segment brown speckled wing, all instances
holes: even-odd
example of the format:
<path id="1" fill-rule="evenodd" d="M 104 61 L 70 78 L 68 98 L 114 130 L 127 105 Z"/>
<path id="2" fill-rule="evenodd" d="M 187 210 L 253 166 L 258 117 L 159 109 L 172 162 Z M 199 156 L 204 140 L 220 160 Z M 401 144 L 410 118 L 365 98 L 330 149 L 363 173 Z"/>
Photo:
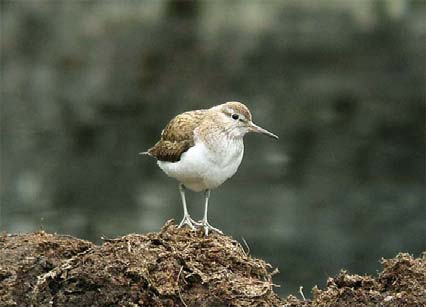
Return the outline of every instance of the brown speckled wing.
<path id="1" fill-rule="evenodd" d="M 200 123 L 205 116 L 206 110 L 198 110 L 194 111 L 191 111 L 180 114 L 173 118 L 162 131 L 161 138 L 156 144 L 147 151 L 148 154 L 154 157 L 158 160 L 163 161 L 176 162 L 180 160 L 181 155 L 191 147 L 194 146 L 194 136 L 193 131 Z"/>

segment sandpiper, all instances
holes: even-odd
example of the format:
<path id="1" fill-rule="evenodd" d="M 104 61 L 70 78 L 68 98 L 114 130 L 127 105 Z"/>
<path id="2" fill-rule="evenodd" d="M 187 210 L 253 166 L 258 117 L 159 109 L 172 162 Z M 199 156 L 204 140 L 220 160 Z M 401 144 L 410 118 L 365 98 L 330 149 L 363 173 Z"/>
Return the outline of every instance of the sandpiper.
<path id="1" fill-rule="evenodd" d="M 249 132 L 257 132 L 278 139 L 276 135 L 252 123 L 252 116 L 248 108 L 243 103 L 231 101 L 215 106 L 209 109 L 195 110 L 182 113 L 173 118 L 162 131 L 160 140 L 147 151 L 140 153 L 149 155 L 157 159 L 158 166 L 169 176 L 178 180 L 180 193 L 183 205 L 184 216 L 178 227 L 188 225 L 192 230 L 196 230 L 196 226 L 203 226 L 206 237 L 210 230 L 222 233 L 219 229 L 213 227 L 209 224 L 207 216 L 210 191 L 219 186 L 235 174 L 242 160 L 244 150 L 243 137 Z M 202 221 L 196 222 L 191 218 L 187 209 L 185 194 L 186 188 L 196 192 L 204 191 L 205 200 L 204 205 L 204 215 Z"/>

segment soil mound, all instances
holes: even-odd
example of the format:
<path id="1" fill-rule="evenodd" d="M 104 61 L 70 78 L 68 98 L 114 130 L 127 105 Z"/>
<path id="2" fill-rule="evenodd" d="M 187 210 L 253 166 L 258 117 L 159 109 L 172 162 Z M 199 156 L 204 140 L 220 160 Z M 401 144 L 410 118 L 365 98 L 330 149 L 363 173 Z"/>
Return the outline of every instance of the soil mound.
<path id="1" fill-rule="evenodd" d="M 277 271 L 264 261 L 250 257 L 238 242 L 228 237 L 214 233 L 207 237 L 187 229 L 178 229 L 170 220 L 158 233 L 149 233 L 144 235 L 132 234 L 115 239 L 108 239 L 100 246 L 68 236 L 54 235 L 43 232 L 19 235 L 0 235 L 0 306 L 426 306 L 426 257 L 416 258 L 403 253 L 390 260 L 382 260 L 383 270 L 377 277 L 352 275 L 344 271 L 329 279 L 325 289 L 313 288 L 312 299 L 301 299 L 291 295 L 284 299 L 277 296 L 273 290 L 272 275 Z"/>
<path id="2" fill-rule="evenodd" d="M 286 300 L 287 306 L 426 306 L 426 262 L 425 255 L 421 258 L 414 258 L 408 254 L 404 253 L 400 253 L 395 258 L 386 260 L 382 259 L 383 270 L 377 277 L 354 275 L 349 274 L 345 271 L 341 271 L 337 276 L 328 279 L 326 289 L 321 290 L 316 287 L 312 289 L 313 299 L 308 301 L 304 300 L 300 300 L 293 296 L 289 296 Z"/>
<path id="3" fill-rule="evenodd" d="M 226 236 L 213 233 L 207 237 L 186 229 L 177 229 L 170 220 L 158 233 L 149 233 L 145 235 L 130 234 L 116 239 L 107 240 L 100 246 L 72 238 L 67 238 L 68 242 L 57 242 L 60 238 L 42 232 L 23 236 L 17 241 L 10 236 L 3 236 L 0 241 L 8 252 L 6 256 L 8 263 L 1 262 L 2 274 L 0 285 L 3 289 L 14 289 L 0 294 L 0 299 L 9 305 L 60 306 L 244 306 L 275 306 L 282 305 L 282 301 L 273 291 L 271 266 L 261 260 L 249 257 L 239 243 Z M 19 258 L 15 245 L 26 250 Z"/>
<path id="4" fill-rule="evenodd" d="M 76 239 L 70 236 L 54 235 L 42 232 L 17 235 L 0 235 L 0 306 L 29 306 L 32 298 L 32 290 L 37 281 L 37 278 L 61 265 L 65 260 L 69 259 L 95 246 L 91 243 L 83 240 Z"/>

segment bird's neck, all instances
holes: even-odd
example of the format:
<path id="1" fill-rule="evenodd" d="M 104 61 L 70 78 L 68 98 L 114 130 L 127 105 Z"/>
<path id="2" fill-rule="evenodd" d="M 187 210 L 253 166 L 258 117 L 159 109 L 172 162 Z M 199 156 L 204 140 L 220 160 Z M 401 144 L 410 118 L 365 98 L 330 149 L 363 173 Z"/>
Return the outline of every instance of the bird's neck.
<path id="1" fill-rule="evenodd" d="M 198 142 L 202 142 L 204 146 L 208 149 L 209 154 L 209 158 L 217 164 L 225 166 L 237 159 L 240 159 L 242 154 L 244 150 L 243 137 L 236 138 L 231 135 L 225 130 L 218 127 L 210 126 L 209 130 L 205 131 L 202 135 L 200 134 L 198 138 Z"/>

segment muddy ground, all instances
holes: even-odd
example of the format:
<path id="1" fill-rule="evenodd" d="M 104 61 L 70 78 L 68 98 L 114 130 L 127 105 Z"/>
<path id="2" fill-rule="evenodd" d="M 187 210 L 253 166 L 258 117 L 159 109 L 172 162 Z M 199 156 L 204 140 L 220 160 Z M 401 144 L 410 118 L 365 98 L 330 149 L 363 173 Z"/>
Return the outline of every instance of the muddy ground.
<path id="1" fill-rule="evenodd" d="M 205 237 L 200 233 L 194 233 L 187 229 L 179 229 L 170 221 L 157 233 L 149 233 L 144 235 L 132 234 L 115 239 L 105 240 L 101 246 L 68 236 L 55 235 L 41 232 L 19 235 L 4 234 L 0 236 L 0 306 L 229 306 L 341 306 L 345 305 L 426 306 L 426 257 L 414 258 L 407 254 L 400 254 L 390 260 L 382 260 L 383 270 L 377 277 L 352 275 L 344 271 L 329 280 L 325 289 L 312 288 L 312 299 L 303 300 L 300 295 L 281 298 L 275 294 L 272 276 L 278 271 L 262 260 L 251 257 L 238 242 L 226 236 L 215 234 Z"/>

